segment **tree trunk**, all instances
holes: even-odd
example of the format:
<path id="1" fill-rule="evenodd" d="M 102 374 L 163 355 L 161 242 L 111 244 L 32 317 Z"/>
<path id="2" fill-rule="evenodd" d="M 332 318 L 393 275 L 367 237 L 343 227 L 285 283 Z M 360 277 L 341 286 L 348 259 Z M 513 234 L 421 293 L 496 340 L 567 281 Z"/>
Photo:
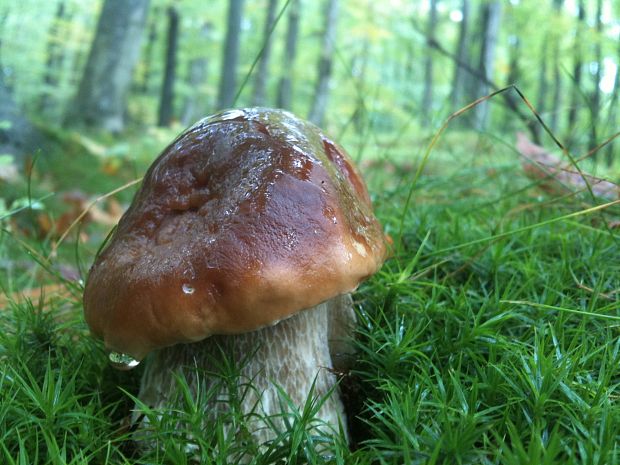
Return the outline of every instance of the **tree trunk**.
<path id="1" fill-rule="evenodd" d="M 582 33 L 582 29 L 585 25 L 585 6 L 583 0 L 579 0 L 578 5 L 578 23 L 576 27 L 574 50 L 574 59 L 573 78 L 571 98 L 571 105 L 569 109 L 567 127 L 567 140 L 571 146 L 574 140 L 574 133 L 577 117 L 577 110 L 581 103 L 581 80 L 583 64 L 583 60 L 581 47 Z"/>
<path id="2" fill-rule="evenodd" d="M 470 12 L 470 0 L 462 0 L 461 10 L 462 18 L 460 26 L 456 52 L 457 61 L 455 63 L 453 82 L 451 96 L 452 111 L 456 111 L 462 104 L 462 99 L 465 87 L 465 81 L 467 74 L 463 68 L 462 63 L 467 63 L 469 60 L 468 54 L 469 48 L 469 40 L 468 27 Z"/>
<path id="3" fill-rule="evenodd" d="M 323 125 L 327 103 L 328 93 L 332 70 L 332 64 L 335 47 L 337 19 L 338 11 L 338 0 L 327 0 L 325 16 L 325 25 L 322 40 L 321 54 L 318 66 L 318 73 L 312 105 L 309 115 L 309 120 L 319 126 Z"/>
<path id="4" fill-rule="evenodd" d="M 299 32 L 300 10 L 300 0 L 290 0 L 289 7 L 288 26 L 286 38 L 286 42 L 284 56 L 284 63 L 283 72 L 278 90 L 277 103 L 278 107 L 291 110 L 292 106 L 292 75 L 294 68 L 295 60 L 297 49 L 297 43 Z"/>
<path id="5" fill-rule="evenodd" d="M 538 93 L 536 107 L 537 112 L 544 117 L 544 113 L 546 112 L 546 98 L 548 91 L 547 67 L 547 62 L 549 35 L 546 34 L 542 45 L 539 76 L 538 89 Z M 536 130 L 537 134 L 540 134 L 541 128 L 538 124 Z"/>
<path id="6" fill-rule="evenodd" d="M 483 6 L 483 14 L 481 44 L 479 66 L 488 81 L 492 81 L 496 50 L 499 31 L 502 7 L 500 1 L 495 0 L 489 2 Z M 488 101 L 483 101 L 475 108 L 475 126 L 477 130 L 485 130 L 488 124 L 489 112 L 489 105 Z M 479 97 L 489 94 L 490 88 L 486 82 L 480 80 L 477 93 Z"/>
<path id="7" fill-rule="evenodd" d="M 4 29 L 7 18 L 9 13 L 9 8 L 7 4 L 0 13 L 0 52 L 2 49 L 2 41 L 4 34 Z"/>
<path id="8" fill-rule="evenodd" d="M 209 60 L 205 55 L 190 59 L 189 65 L 187 81 L 190 91 L 186 98 L 181 119 L 183 125 L 187 126 L 192 123 L 205 113 L 206 105 L 204 93 L 201 89 L 206 80 L 208 74 Z M 205 45 L 208 40 L 212 29 L 212 24 L 207 22 L 202 26 L 201 35 Z"/>
<path id="9" fill-rule="evenodd" d="M 406 52 L 404 68 L 404 79 L 408 86 L 406 87 L 410 87 L 415 77 L 415 52 L 413 44 L 411 40 L 407 40 L 405 47 L 406 47 Z"/>
<path id="10" fill-rule="evenodd" d="M 77 125 L 82 124 L 114 132 L 123 130 L 125 122 L 126 101 L 135 65 L 139 55 L 141 38 L 144 30 L 149 0 L 105 0 L 87 62 L 79 88 L 66 116 L 65 123 L 69 125 Z"/>
<path id="11" fill-rule="evenodd" d="M 72 53 L 69 56 L 69 64 L 68 66 L 69 70 L 67 78 L 67 83 L 70 88 L 78 88 L 84 72 L 89 52 L 88 47 L 78 47 L 68 50 Z M 77 31 L 73 28 L 72 33 L 68 40 L 69 43 L 79 43 L 82 36 L 82 31 Z"/>
<path id="12" fill-rule="evenodd" d="M 143 69 L 141 82 L 138 90 L 143 94 L 147 94 L 149 90 L 150 84 L 151 69 L 153 58 L 154 46 L 157 40 L 158 33 L 157 28 L 157 19 L 159 15 L 158 9 L 154 8 L 152 15 L 153 19 L 150 24 L 144 56 Z"/>
<path id="13" fill-rule="evenodd" d="M 596 15 L 595 22 L 597 35 L 595 41 L 594 50 L 596 69 L 594 76 L 593 88 L 590 107 L 591 109 L 590 128 L 589 147 L 590 151 L 597 146 L 597 129 L 599 121 L 600 103 L 600 85 L 602 78 L 602 69 L 603 65 L 602 48 L 601 44 L 604 39 L 602 28 L 602 0 L 597 0 L 596 7 Z"/>
<path id="14" fill-rule="evenodd" d="M 269 0 L 268 5 L 264 28 L 262 54 L 261 54 L 255 79 L 255 83 L 253 99 L 253 105 L 258 106 L 264 106 L 266 101 L 266 89 L 268 78 L 268 74 L 272 42 L 271 38 L 275 22 L 277 4 L 279 0 Z"/>
<path id="15" fill-rule="evenodd" d="M 402 97 L 399 101 L 400 105 L 405 112 L 410 113 L 416 111 L 417 107 L 415 99 L 416 77 L 416 53 L 413 41 L 409 37 L 405 39 L 403 47 L 405 51 L 405 59 L 403 73 L 404 73 L 404 77 L 402 85 Z"/>
<path id="16" fill-rule="evenodd" d="M 422 109 L 423 115 L 422 122 L 423 126 L 429 126 L 432 120 L 433 92 L 433 50 L 431 47 L 427 47 L 427 54 L 425 64 L 425 69 L 424 90 L 422 104 Z M 426 41 L 435 41 L 435 34 L 437 23 L 437 0 L 430 0 L 430 7 L 426 35 Z"/>
<path id="17" fill-rule="evenodd" d="M 9 8 L 7 5 L 0 14 L 0 85 L 2 85 L 7 92 L 11 90 L 10 84 L 6 79 L 4 67 L 2 63 L 2 55 L 3 49 L 2 47 L 3 43 L 2 41 L 4 33 L 4 29 L 9 13 Z"/>
<path id="18" fill-rule="evenodd" d="M 509 58 L 507 83 L 510 84 L 519 86 L 521 79 L 520 59 L 521 49 L 521 41 L 518 35 L 510 35 L 508 38 L 508 50 Z M 506 131 L 510 130 L 513 117 L 510 113 L 505 114 L 504 127 Z"/>
<path id="19" fill-rule="evenodd" d="M 551 107 L 551 112 L 550 128 L 553 133 L 557 132 L 559 128 L 559 122 L 561 113 L 562 95 L 561 89 L 562 87 L 562 82 L 560 62 L 560 37 L 555 33 L 553 44 L 553 93 Z M 557 15 L 559 15 L 563 6 L 563 0 L 553 0 L 553 6 Z"/>
<path id="20" fill-rule="evenodd" d="M 611 94 L 608 117 L 608 122 L 607 127 L 612 129 L 613 132 L 616 132 L 618 127 L 617 121 L 618 95 L 620 92 L 620 68 L 616 68 L 616 72 L 613 87 Z M 613 162 L 613 154 L 614 142 L 617 148 L 617 140 L 616 140 L 609 143 L 606 149 L 606 162 L 609 167 Z M 617 55 L 618 59 L 617 63 L 620 63 L 620 31 L 617 40 L 618 48 Z"/>
<path id="21" fill-rule="evenodd" d="M 164 74 L 158 116 L 158 126 L 162 127 L 166 127 L 170 125 L 173 117 L 174 97 L 174 88 L 176 73 L 176 60 L 178 45 L 179 23 L 179 16 L 177 10 L 173 7 L 169 7 L 167 11 L 168 17 L 168 29 L 166 55 Z"/>
<path id="22" fill-rule="evenodd" d="M 33 155 L 35 151 L 40 150 L 45 143 L 45 139 L 40 132 L 23 113 L 16 103 L 11 92 L 4 79 L 4 70 L 0 63 L 0 122 L 6 123 L 0 126 L 0 154 L 5 155 L 11 155 L 19 170 L 22 168 L 26 155 Z"/>
<path id="23" fill-rule="evenodd" d="M 219 90 L 218 105 L 220 109 L 228 108 L 234 105 L 237 90 L 236 77 L 236 73 L 239 53 L 241 22 L 242 18 L 243 0 L 230 0 L 229 4 L 227 29 Z"/>
<path id="24" fill-rule="evenodd" d="M 45 72 L 43 78 L 43 90 L 39 104 L 39 110 L 42 112 L 47 112 L 52 104 L 53 96 L 58 86 L 60 69 L 64 60 L 64 52 L 58 40 L 59 36 L 58 28 L 66 15 L 64 0 L 61 0 L 58 4 L 54 19 L 52 21 L 48 33 L 47 53 Z"/>
<path id="25" fill-rule="evenodd" d="M 370 47 L 369 41 L 367 37 L 363 37 L 361 45 L 361 51 L 352 58 L 351 65 L 351 74 L 355 77 L 357 90 L 356 95 L 356 105 L 351 119 L 354 125 L 355 130 L 357 134 L 362 134 L 366 118 L 366 112 L 364 99 L 366 91 L 366 79 Z"/>

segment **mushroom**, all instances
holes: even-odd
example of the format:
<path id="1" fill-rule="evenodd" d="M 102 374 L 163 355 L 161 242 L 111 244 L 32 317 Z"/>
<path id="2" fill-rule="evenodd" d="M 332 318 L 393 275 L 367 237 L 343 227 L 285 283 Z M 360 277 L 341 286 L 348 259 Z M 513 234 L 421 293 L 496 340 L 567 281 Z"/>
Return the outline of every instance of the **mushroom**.
<path id="1" fill-rule="evenodd" d="M 142 402 L 153 407 L 168 407 L 177 388 L 174 374 L 184 374 L 191 388 L 213 385 L 222 352 L 239 365 L 240 377 L 254 388 L 243 390 L 243 410 L 271 417 L 281 413 L 279 386 L 300 407 L 309 395 L 328 396 L 317 417 L 337 430 L 346 421 L 333 367 L 339 368 L 349 351 L 346 342 L 356 321 L 349 293 L 381 267 L 386 255 L 385 237 L 373 213 L 366 186 L 347 154 L 315 126 L 279 109 L 252 108 L 240 110 L 229 110 L 201 120 L 178 137 L 152 164 L 133 202 L 91 267 L 84 293 L 85 318 L 93 334 L 101 339 L 117 367 L 131 368 L 148 355 L 139 395 Z M 252 433 L 258 444 L 272 438 L 274 433 L 257 423 Z M 204 418 L 221 409 L 223 391 Z"/>

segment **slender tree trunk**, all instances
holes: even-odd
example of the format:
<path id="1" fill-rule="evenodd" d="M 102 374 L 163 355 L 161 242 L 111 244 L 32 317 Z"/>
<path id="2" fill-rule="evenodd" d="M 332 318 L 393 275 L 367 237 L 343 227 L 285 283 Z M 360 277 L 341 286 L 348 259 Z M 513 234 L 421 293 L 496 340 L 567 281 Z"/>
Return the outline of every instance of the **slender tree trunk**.
<path id="1" fill-rule="evenodd" d="M 414 77 L 415 63 L 415 52 L 413 44 L 411 40 L 407 40 L 405 46 L 406 50 L 404 70 L 404 74 L 405 82 L 409 84 L 413 82 Z"/>
<path id="2" fill-rule="evenodd" d="M 481 45 L 479 67 L 483 72 L 488 81 L 493 81 L 493 72 L 495 60 L 495 54 L 497 45 L 501 15 L 501 2 L 497 0 L 492 0 L 483 6 L 483 15 Z M 489 104 L 487 100 L 476 106 L 475 113 L 475 127 L 479 130 L 485 130 L 488 124 L 489 112 Z M 489 93 L 490 89 L 486 82 L 480 81 L 478 88 L 478 97 L 483 96 Z"/>
<path id="3" fill-rule="evenodd" d="M 54 19 L 53 19 L 48 32 L 47 52 L 45 72 L 43 78 L 43 90 L 39 104 L 39 109 L 42 113 L 48 111 L 53 99 L 52 97 L 58 86 L 60 69 L 64 60 L 64 53 L 58 39 L 59 33 L 58 29 L 66 14 L 64 0 L 60 0 L 58 4 Z"/>
<path id="4" fill-rule="evenodd" d="M 519 63 L 521 50 L 521 42 L 518 36 L 514 35 L 509 38 L 509 56 L 508 75 L 507 80 L 509 84 L 518 84 L 521 78 L 521 72 Z"/>
<path id="5" fill-rule="evenodd" d="M 7 18 L 9 13 L 9 8 L 7 3 L 1 12 L 0 13 L 0 51 L 2 50 L 2 46 L 4 33 L 4 29 Z"/>
<path id="6" fill-rule="evenodd" d="M 90 43 L 89 46 L 80 46 L 67 50 L 72 53 L 68 56 L 68 60 L 69 64 L 67 66 L 68 70 L 66 82 L 69 88 L 78 88 L 83 75 L 88 57 L 90 47 Z M 75 44 L 80 42 L 82 35 L 82 31 L 75 28 L 71 28 L 72 34 L 67 39 L 68 43 L 73 43 Z M 70 102 L 70 100 L 66 102 L 67 106 Z"/>
<path id="7" fill-rule="evenodd" d="M 456 50 L 456 56 L 457 60 L 454 65 L 454 73 L 451 96 L 451 103 L 453 112 L 461 106 L 465 87 L 466 71 L 462 68 L 462 63 L 467 63 L 469 60 L 468 56 L 469 46 L 469 38 L 468 27 L 470 12 L 470 0 L 462 0 L 461 9 L 462 18 L 459 28 L 458 40 Z"/>
<path id="8" fill-rule="evenodd" d="M 0 65 L 0 122 L 5 123 L 0 126 L 0 154 L 5 155 L 11 155 L 15 164 L 21 168 L 25 159 L 25 155 L 30 155 L 41 148 L 45 143 L 45 139 L 36 127 L 32 125 L 31 121 L 24 116 L 24 112 L 16 103 L 13 97 L 11 89 L 7 86 L 4 78 L 5 73 L 1 62 Z M 2 17 L 0 17 L 0 25 L 1 27 Z"/>
<path id="9" fill-rule="evenodd" d="M 508 49 L 509 59 L 508 70 L 507 83 L 519 86 L 521 79 L 520 59 L 521 51 L 521 41 L 518 35 L 511 35 L 508 39 Z M 507 132 L 510 128 L 514 117 L 510 113 L 506 113 L 504 123 L 504 127 Z"/>
<path id="10" fill-rule="evenodd" d="M 612 129 L 612 132 L 616 132 L 618 127 L 618 123 L 617 119 L 618 115 L 618 95 L 620 92 L 620 68 L 617 68 L 616 71 L 610 102 L 607 127 Z M 618 148 L 617 140 L 609 143 L 606 150 L 606 162 L 609 167 L 613 162 L 614 145 Z M 618 48 L 617 55 L 618 59 L 617 63 L 620 63 L 620 31 L 617 40 Z"/>
<path id="11" fill-rule="evenodd" d="M 132 74 L 139 54 L 141 38 L 144 30 L 149 0 L 105 0 L 87 62 L 79 88 L 66 116 L 65 123 L 71 125 L 82 124 L 116 132 L 121 131 L 124 127 L 124 118 L 127 94 L 131 84 Z"/>
<path id="12" fill-rule="evenodd" d="M 366 84 L 366 79 L 370 46 L 368 38 L 366 37 L 362 38 L 361 50 L 353 59 L 351 65 L 352 72 L 356 79 L 357 95 L 356 100 L 356 104 L 352 118 L 353 123 L 357 134 L 361 134 L 363 132 L 364 124 L 366 117 L 365 104 L 364 100 Z"/>
<path id="13" fill-rule="evenodd" d="M 427 54 L 425 62 L 425 69 L 424 90 L 422 104 L 422 109 L 423 115 L 422 122 L 423 126 L 429 126 L 431 123 L 433 114 L 432 110 L 433 102 L 433 50 L 431 47 L 427 47 Z M 437 24 L 437 0 L 430 0 L 430 5 L 426 36 L 427 41 L 434 41 Z"/>
<path id="14" fill-rule="evenodd" d="M 229 3 L 227 29 L 219 90 L 218 105 L 220 109 L 227 108 L 233 106 L 237 90 L 236 77 L 237 66 L 239 53 L 243 0 L 230 0 Z"/>
<path id="15" fill-rule="evenodd" d="M 537 112 L 544 117 L 547 107 L 548 80 L 547 78 L 548 68 L 547 64 L 548 58 L 548 50 L 549 36 L 547 33 L 542 45 L 539 76 L 538 85 L 538 93 L 536 107 Z M 536 133 L 540 136 L 541 127 L 537 124 L 536 129 Z"/>
<path id="16" fill-rule="evenodd" d="M 280 83 L 278 88 L 277 101 L 277 106 L 281 108 L 288 109 L 292 109 L 292 78 L 297 50 L 297 44 L 299 32 L 300 10 L 300 0 L 290 0 L 289 6 L 288 25 L 284 55 L 284 60 L 283 73 L 280 79 Z"/>
<path id="17" fill-rule="evenodd" d="M 162 86 L 158 116 L 158 126 L 163 127 L 169 126 L 172 121 L 174 109 L 174 87 L 176 76 L 176 60 L 178 44 L 179 24 L 179 16 L 177 10 L 173 7 L 169 7 L 167 11 L 168 17 L 168 29 L 164 77 Z"/>
<path id="18" fill-rule="evenodd" d="M 484 38 L 485 17 L 487 13 L 482 3 L 477 9 L 477 14 L 472 14 L 471 20 L 468 27 L 470 30 L 465 60 L 463 65 L 468 67 L 463 82 L 465 101 L 468 104 L 480 97 L 479 93 L 480 81 L 486 79 L 486 71 L 480 67 L 480 54 L 483 46 L 482 42 Z M 467 125 L 474 127 L 475 114 L 475 110 L 463 116 L 463 121 L 467 120 Z"/>
<path id="19" fill-rule="evenodd" d="M 574 47 L 574 59 L 573 78 L 571 98 L 571 105 L 569 109 L 567 127 L 568 133 L 566 138 L 569 142 L 569 147 L 574 142 L 574 132 L 577 119 L 577 110 L 581 103 L 580 91 L 583 61 L 581 45 L 582 35 L 582 29 L 585 24 L 585 5 L 583 0 L 579 0 L 578 5 L 578 22 L 576 26 L 575 42 Z"/>
<path id="20" fill-rule="evenodd" d="M 190 92 L 185 101 L 181 119 L 183 125 L 187 126 L 199 118 L 206 108 L 204 93 L 200 90 L 206 80 L 208 74 L 209 60 L 205 54 L 190 60 L 189 65 L 187 81 Z M 207 22 L 203 26 L 201 32 L 201 37 L 206 45 L 212 29 L 212 24 Z"/>
<path id="21" fill-rule="evenodd" d="M 151 70 L 153 59 L 154 46 L 157 40 L 158 33 L 157 29 L 158 19 L 158 9 L 154 8 L 152 16 L 154 17 L 150 23 L 146 46 L 145 47 L 143 68 L 142 77 L 139 90 L 142 94 L 147 94 L 149 90 L 150 84 Z"/>
<path id="22" fill-rule="evenodd" d="M 336 32 L 338 9 L 338 0 L 327 0 L 325 16 L 325 25 L 322 40 L 321 54 L 318 67 L 318 73 L 312 105 L 309 115 L 309 120 L 319 126 L 323 125 L 327 105 L 328 91 L 331 77 L 333 56 L 335 48 Z"/>
<path id="23" fill-rule="evenodd" d="M 259 61 L 255 81 L 253 100 L 253 105 L 260 106 L 264 106 L 266 102 L 266 88 L 268 80 L 269 65 L 271 54 L 272 42 L 271 37 L 273 28 L 275 23 L 276 11 L 278 0 L 268 0 L 268 5 L 266 18 L 264 28 L 262 54 Z"/>
<path id="24" fill-rule="evenodd" d="M 553 47 L 553 93 L 551 107 L 551 112 L 550 128 L 553 133 L 557 132 L 559 128 L 562 100 L 562 79 L 560 65 L 560 39 L 557 34 L 554 34 Z M 553 5 L 555 12 L 559 15 L 563 6 L 563 0 L 553 0 Z"/>
<path id="25" fill-rule="evenodd" d="M 548 81 L 547 76 L 548 68 L 547 64 L 548 60 L 548 44 L 549 42 L 547 37 L 542 45 L 540 65 L 540 70 L 538 84 L 538 92 L 536 108 L 540 114 L 544 114 L 546 110 L 547 106 Z"/>
<path id="26" fill-rule="evenodd" d="M 5 91 L 10 92 L 11 88 L 10 84 L 6 78 L 3 63 L 2 57 L 3 49 L 3 40 L 4 30 L 7 19 L 9 15 L 9 9 L 8 5 L 4 7 L 3 12 L 0 12 L 0 83 L 4 88 Z"/>
<path id="27" fill-rule="evenodd" d="M 596 7 L 596 15 L 595 22 L 597 35 L 596 36 L 594 51 L 596 66 L 596 70 L 594 74 L 593 90 L 591 100 L 591 115 L 590 126 L 589 149 L 591 150 L 595 148 L 597 144 L 597 127 L 600 120 L 599 118 L 600 106 L 600 85 L 602 78 L 602 71 L 603 63 L 601 43 L 603 39 L 602 22 L 602 0 L 597 0 Z"/>
<path id="28" fill-rule="evenodd" d="M 402 92 L 403 97 L 400 101 L 400 105 L 402 106 L 403 110 L 409 113 L 415 111 L 417 105 L 415 99 L 416 75 L 415 50 L 413 42 L 410 38 L 406 38 L 404 46 L 405 51 L 404 78 Z"/>

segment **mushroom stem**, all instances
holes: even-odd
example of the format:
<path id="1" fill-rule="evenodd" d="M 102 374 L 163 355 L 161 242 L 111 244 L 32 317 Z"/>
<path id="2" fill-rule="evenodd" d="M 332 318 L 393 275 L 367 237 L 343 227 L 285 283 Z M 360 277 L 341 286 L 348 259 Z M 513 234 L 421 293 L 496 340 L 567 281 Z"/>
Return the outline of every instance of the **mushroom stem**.
<path id="1" fill-rule="evenodd" d="M 216 391 L 208 399 L 205 408 L 205 425 L 217 415 L 233 408 L 227 400 L 238 399 L 241 413 L 254 424 L 248 427 L 255 442 L 261 444 L 274 438 L 284 427 L 282 414 L 288 407 L 277 387 L 281 388 L 289 397 L 294 405 L 301 410 L 306 403 L 310 394 L 319 399 L 326 398 L 318 411 L 313 424 L 326 432 L 338 432 L 341 424 L 346 433 L 346 419 L 333 368 L 332 356 L 338 369 L 343 369 L 344 352 L 350 349 L 343 340 L 350 337 L 355 317 L 349 295 L 340 296 L 301 312 L 272 326 L 240 335 L 211 337 L 193 344 L 181 344 L 155 351 L 147 357 L 139 395 L 140 400 L 151 408 L 166 409 L 178 407 L 175 403 L 179 391 L 176 377 L 180 375 L 185 378 L 192 394 L 195 398 L 202 393 Z M 233 384 L 225 377 L 231 361 L 239 374 L 239 379 Z M 269 426 L 265 419 L 270 418 L 273 426 Z M 239 433 L 229 430 L 229 434 Z"/>

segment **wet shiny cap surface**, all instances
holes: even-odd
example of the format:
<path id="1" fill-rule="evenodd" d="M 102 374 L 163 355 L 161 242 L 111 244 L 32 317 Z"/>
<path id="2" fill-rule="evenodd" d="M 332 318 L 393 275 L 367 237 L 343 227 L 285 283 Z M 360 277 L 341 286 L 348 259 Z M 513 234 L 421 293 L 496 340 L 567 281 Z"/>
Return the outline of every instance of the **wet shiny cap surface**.
<path id="1" fill-rule="evenodd" d="M 226 111 L 201 120 L 178 137 L 151 165 L 132 204 L 120 221 L 112 239 L 96 259 L 90 271 L 84 294 L 85 318 L 93 333 L 104 340 L 107 349 L 141 360 L 150 350 L 183 342 L 197 341 L 214 334 L 234 334 L 259 329 L 342 293 L 350 292 L 382 265 L 386 253 L 385 238 L 373 212 L 365 184 L 345 151 L 311 124 L 281 110 L 254 108 Z"/>

